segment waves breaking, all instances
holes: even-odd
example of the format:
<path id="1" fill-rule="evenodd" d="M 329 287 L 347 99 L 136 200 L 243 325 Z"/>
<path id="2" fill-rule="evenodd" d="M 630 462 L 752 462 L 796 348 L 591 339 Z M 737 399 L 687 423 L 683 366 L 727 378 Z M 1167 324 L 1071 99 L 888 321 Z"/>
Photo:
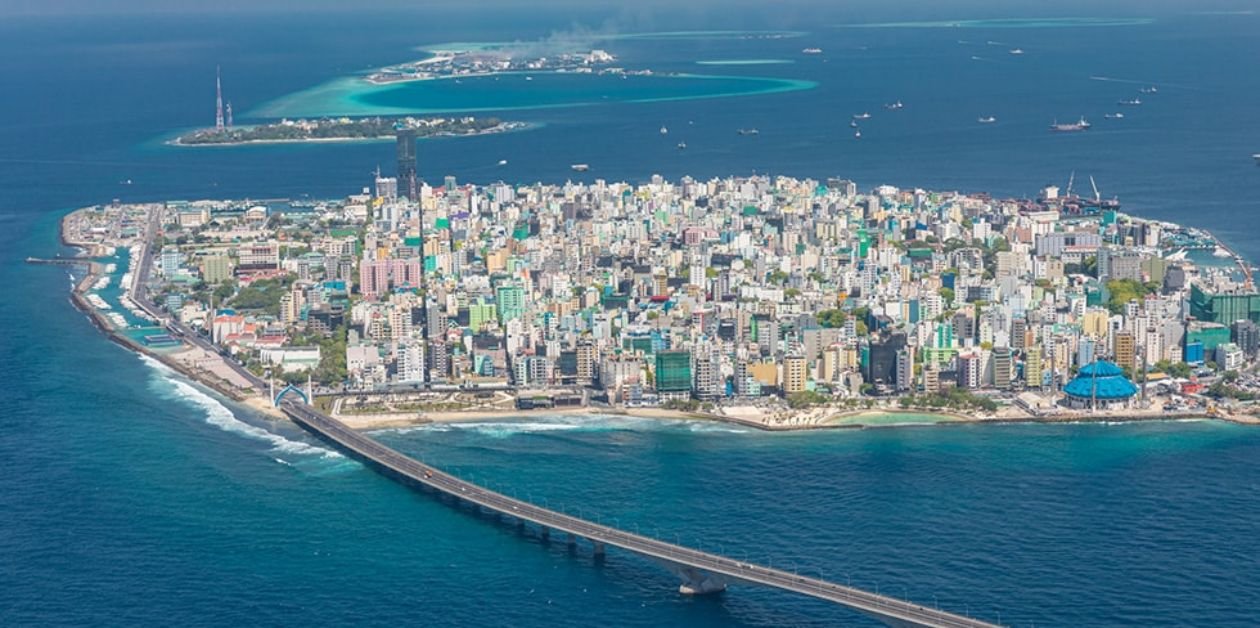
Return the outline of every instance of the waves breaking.
<path id="1" fill-rule="evenodd" d="M 240 420 L 228 407 L 181 378 L 178 373 L 159 361 L 147 355 L 140 355 L 141 360 L 157 373 L 158 392 L 164 396 L 179 401 L 203 411 L 206 422 L 226 432 L 234 433 L 251 439 L 268 443 L 272 446 L 272 451 L 287 454 L 317 456 L 331 459 L 344 457 L 339 453 L 326 448 L 299 441 L 289 439 L 283 436 Z"/>

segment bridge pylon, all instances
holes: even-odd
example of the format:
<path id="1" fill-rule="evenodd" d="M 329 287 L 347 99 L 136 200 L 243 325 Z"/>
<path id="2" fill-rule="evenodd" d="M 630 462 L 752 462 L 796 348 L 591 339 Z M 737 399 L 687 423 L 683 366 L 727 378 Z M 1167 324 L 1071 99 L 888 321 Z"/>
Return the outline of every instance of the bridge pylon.
<path id="1" fill-rule="evenodd" d="M 728 583 L 727 579 L 723 576 L 715 574 L 693 567 L 672 563 L 667 563 L 668 569 L 682 580 L 679 589 L 679 593 L 691 596 L 719 593 L 726 590 Z"/>

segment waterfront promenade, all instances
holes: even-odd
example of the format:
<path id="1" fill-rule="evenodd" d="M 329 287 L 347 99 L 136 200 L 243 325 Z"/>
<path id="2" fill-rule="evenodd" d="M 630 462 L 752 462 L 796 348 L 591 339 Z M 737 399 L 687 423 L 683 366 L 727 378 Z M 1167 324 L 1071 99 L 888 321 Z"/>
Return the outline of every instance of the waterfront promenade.
<path id="1" fill-rule="evenodd" d="M 300 426 L 377 469 L 402 481 L 426 488 L 499 514 L 537 525 L 543 535 L 555 531 L 588 539 L 601 554 L 605 545 L 617 547 L 660 561 L 683 580 L 682 590 L 686 592 L 710 592 L 723 590 L 727 583 L 740 582 L 778 588 L 843 605 L 895 626 L 968 627 L 986 627 L 994 624 L 851 587 L 685 547 L 558 512 L 487 489 L 436 469 L 388 447 L 305 405 L 290 400 L 282 403 L 281 409 Z"/>

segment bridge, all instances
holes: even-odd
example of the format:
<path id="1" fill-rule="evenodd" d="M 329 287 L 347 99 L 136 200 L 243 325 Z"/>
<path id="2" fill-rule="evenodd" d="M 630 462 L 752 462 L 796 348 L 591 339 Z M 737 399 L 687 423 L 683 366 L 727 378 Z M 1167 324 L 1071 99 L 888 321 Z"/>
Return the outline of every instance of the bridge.
<path id="1" fill-rule="evenodd" d="M 419 486 L 487 510 L 536 525 L 545 537 L 553 530 L 569 535 L 570 542 L 581 536 L 593 543 L 597 554 L 603 554 L 605 546 L 613 546 L 654 559 L 666 566 L 682 580 L 681 593 L 706 593 L 724 590 L 727 584 L 737 582 L 774 587 L 846 606 L 891 626 L 943 628 L 999 628 L 995 624 L 844 585 L 685 547 L 547 509 L 479 486 L 418 461 L 357 432 L 341 422 L 294 400 L 291 394 L 272 397 L 282 411 L 298 425 L 384 474 L 415 486 Z M 133 301 L 159 321 L 161 313 L 149 297 L 146 283 L 155 254 L 146 246 L 134 280 Z M 219 352 L 212 342 L 173 319 L 166 324 L 188 342 L 212 353 Z M 262 380 L 233 360 L 224 361 L 261 392 L 270 390 L 271 382 Z M 160 212 L 154 211 L 148 222 L 146 243 L 151 243 L 160 225 Z"/>
<path id="2" fill-rule="evenodd" d="M 684 593 L 707 593 L 724 590 L 727 583 L 738 582 L 773 587 L 836 603 L 861 612 L 891 626 L 914 626 L 948 628 L 991 628 L 998 625 L 852 587 L 677 545 L 555 511 L 481 487 L 418 461 L 353 430 L 340 421 L 287 399 L 279 407 L 299 426 L 384 473 L 408 483 L 426 488 L 501 515 L 537 525 L 545 537 L 552 530 L 568 534 L 571 541 L 579 536 L 593 543 L 597 554 L 603 554 L 605 546 L 613 546 L 657 560 L 666 566 L 684 581 L 679 590 Z"/>

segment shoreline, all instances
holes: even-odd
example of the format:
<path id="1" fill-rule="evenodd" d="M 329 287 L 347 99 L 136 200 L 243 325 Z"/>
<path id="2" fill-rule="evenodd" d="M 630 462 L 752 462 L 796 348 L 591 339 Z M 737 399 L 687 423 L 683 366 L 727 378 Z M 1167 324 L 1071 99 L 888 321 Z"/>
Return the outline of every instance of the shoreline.
<path id="1" fill-rule="evenodd" d="M 234 402 L 245 405 L 271 419 L 285 417 L 282 413 L 270 407 L 264 398 L 249 394 L 207 372 L 192 367 L 174 358 L 177 353 L 162 353 L 156 352 L 125 336 L 98 310 L 87 301 L 86 297 L 91 287 L 104 273 L 104 265 L 92 259 L 108 253 L 108 247 L 97 243 L 74 241 L 67 236 L 66 226 L 73 216 L 86 208 L 80 208 L 67 213 L 61 219 L 59 229 L 59 240 L 62 245 L 76 250 L 75 256 L 66 259 L 81 262 L 87 269 L 85 276 L 75 283 L 70 295 L 71 304 L 87 317 L 91 324 L 110 341 L 141 356 L 146 356 L 181 374 L 193 382 L 210 389 Z"/>
<path id="2" fill-rule="evenodd" d="M 821 430 L 874 429 L 960 425 L 1031 423 L 1052 424 L 1157 422 L 1186 420 L 1217 420 L 1242 425 L 1260 425 L 1260 417 L 1248 415 L 1148 412 L 1130 410 L 1114 413 L 1079 414 L 1067 412 L 1044 415 L 1029 414 L 1011 407 L 1004 409 L 1006 415 L 982 416 L 929 408 L 882 408 L 844 409 L 821 407 L 798 411 L 779 410 L 774 413 L 751 416 L 658 408 L 584 407 L 541 410 L 510 409 L 368 414 L 346 414 L 330 411 L 333 417 L 360 431 L 413 427 L 431 424 L 485 421 L 523 421 L 534 415 L 561 416 L 601 415 L 679 421 L 711 421 L 744 427 L 765 432 L 791 432 Z M 175 357 L 197 350 L 188 346 L 177 352 L 166 353 L 154 351 L 121 333 L 85 298 L 92 286 L 104 273 L 104 265 L 91 258 L 112 253 L 113 248 L 100 243 L 75 241 L 68 236 L 67 226 L 76 214 L 89 208 L 80 208 L 63 215 L 58 229 L 61 245 L 77 250 L 73 257 L 59 258 L 85 265 L 88 273 L 71 290 L 71 302 L 111 341 L 142 356 L 148 356 L 193 381 L 269 419 L 286 418 L 264 395 L 250 388 L 243 389 L 205 369 L 196 368 Z M 887 422 L 862 422 L 861 417 L 894 417 L 898 415 L 928 417 L 929 421 Z"/>
<path id="3" fill-rule="evenodd" d="M 349 143 L 371 143 L 395 141 L 396 136 L 391 134 L 369 137 L 321 137 L 282 139 L 261 139 L 221 142 L 183 142 L 181 136 L 162 142 L 166 145 L 187 148 L 220 147 L 230 147 L 254 145 L 324 144 Z M 433 139 L 479 137 L 531 130 L 541 125 L 525 122 L 510 122 L 486 129 L 467 133 L 444 132 L 421 136 L 417 136 L 417 140 Z"/>
<path id="4" fill-rule="evenodd" d="M 1213 417 L 1194 413 L 1170 413 L 1155 415 L 1134 414 L 1037 417 L 1030 416 L 980 417 L 947 412 L 878 409 L 850 411 L 828 416 L 829 421 L 846 418 L 911 416 L 935 419 L 927 421 L 790 424 L 775 424 L 725 415 L 653 408 L 609 408 L 589 407 L 540 410 L 466 411 L 450 411 L 423 413 L 331 414 L 334 418 L 359 431 L 415 428 L 429 425 L 486 422 L 527 422 L 532 417 L 580 417 L 584 416 L 623 417 L 668 421 L 703 421 L 749 428 L 759 432 L 789 432 L 947 427 L 951 426 L 1041 424 L 1047 425 L 1145 423 L 1188 421 L 1216 421 L 1251 426 L 1260 424 L 1260 420 L 1228 416 Z"/>

